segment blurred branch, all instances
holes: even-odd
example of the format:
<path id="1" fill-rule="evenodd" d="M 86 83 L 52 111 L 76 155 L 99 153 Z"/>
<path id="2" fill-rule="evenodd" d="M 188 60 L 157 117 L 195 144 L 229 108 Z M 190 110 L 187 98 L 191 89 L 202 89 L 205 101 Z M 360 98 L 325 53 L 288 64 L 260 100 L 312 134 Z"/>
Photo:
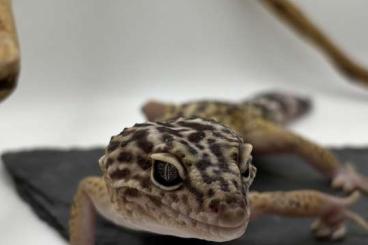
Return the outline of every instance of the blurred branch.
<path id="1" fill-rule="evenodd" d="M 355 62 L 346 54 L 325 34 L 314 24 L 311 21 L 295 4 L 287 0 L 262 0 L 263 3 L 269 7 L 269 9 L 293 28 L 306 39 L 310 41 L 326 55 L 340 72 L 354 81 L 368 87 L 368 70 L 361 65 Z"/>
<path id="2" fill-rule="evenodd" d="M 0 102 L 4 99 L 15 89 L 20 69 L 20 54 L 18 41 L 16 31 L 15 24 L 12 12 L 11 4 L 11 0 L 0 0 Z"/>

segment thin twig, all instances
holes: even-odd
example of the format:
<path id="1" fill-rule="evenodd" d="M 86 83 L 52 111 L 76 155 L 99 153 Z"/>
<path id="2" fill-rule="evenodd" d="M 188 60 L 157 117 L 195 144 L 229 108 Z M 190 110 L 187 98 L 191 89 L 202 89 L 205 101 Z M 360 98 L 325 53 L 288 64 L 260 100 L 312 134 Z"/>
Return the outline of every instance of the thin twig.
<path id="1" fill-rule="evenodd" d="M 363 85 L 368 87 L 368 70 L 364 67 L 354 61 L 347 55 L 325 34 L 303 13 L 301 9 L 294 4 L 287 0 L 261 0 L 266 5 L 276 14 L 305 38 L 313 43 L 329 58 L 338 70 L 346 76 Z"/>

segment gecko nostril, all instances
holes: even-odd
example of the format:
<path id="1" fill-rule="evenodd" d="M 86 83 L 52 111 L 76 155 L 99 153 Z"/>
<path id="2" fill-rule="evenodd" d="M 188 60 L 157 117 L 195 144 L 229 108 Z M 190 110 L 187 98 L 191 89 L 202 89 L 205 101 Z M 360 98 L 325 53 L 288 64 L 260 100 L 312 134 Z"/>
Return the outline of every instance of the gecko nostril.
<path id="1" fill-rule="evenodd" d="M 247 214 L 248 214 L 244 197 L 241 195 L 235 194 L 228 195 L 224 198 L 216 198 L 212 199 L 209 203 L 209 209 L 213 214 L 217 216 L 218 224 L 225 227 L 233 227 L 238 226 L 243 224 L 248 217 Z"/>
<path id="2" fill-rule="evenodd" d="M 230 205 L 233 204 L 237 203 L 238 201 L 239 200 L 235 197 L 229 197 L 227 198 L 226 199 L 226 203 Z"/>
<path id="3" fill-rule="evenodd" d="M 214 199 L 210 201 L 209 206 L 209 207 L 211 210 L 212 211 L 216 213 L 218 213 L 220 210 L 220 200 L 218 199 Z"/>

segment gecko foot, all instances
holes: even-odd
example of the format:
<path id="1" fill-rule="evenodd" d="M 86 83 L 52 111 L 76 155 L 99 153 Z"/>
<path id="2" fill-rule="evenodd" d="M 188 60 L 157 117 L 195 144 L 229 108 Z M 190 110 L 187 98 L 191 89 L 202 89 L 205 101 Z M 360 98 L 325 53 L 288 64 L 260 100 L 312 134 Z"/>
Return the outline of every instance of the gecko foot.
<path id="1" fill-rule="evenodd" d="M 337 188 L 341 188 L 346 192 L 351 192 L 355 190 L 359 190 L 364 192 L 368 195 L 368 178 L 357 173 L 352 164 L 348 163 L 344 168 L 339 171 L 332 181 L 332 187 Z"/>
<path id="2" fill-rule="evenodd" d="M 350 210 L 349 211 L 349 207 L 356 203 L 360 197 L 359 191 L 355 191 L 355 192 L 344 198 L 335 198 L 331 199 L 331 203 L 324 213 L 312 223 L 311 228 L 312 232 L 317 239 L 329 240 L 333 241 L 340 240 L 344 238 L 346 233 L 346 227 L 345 222 L 349 220 L 352 221 L 365 230 L 368 231 L 368 222 L 362 217 L 358 214 Z"/>
<path id="3" fill-rule="evenodd" d="M 346 227 L 344 223 L 340 222 L 335 224 L 331 224 L 327 222 L 321 218 L 319 218 L 311 225 L 311 229 L 313 233 L 317 239 L 325 240 L 329 240 L 333 241 L 340 240 L 344 238 L 346 233 Z"/>

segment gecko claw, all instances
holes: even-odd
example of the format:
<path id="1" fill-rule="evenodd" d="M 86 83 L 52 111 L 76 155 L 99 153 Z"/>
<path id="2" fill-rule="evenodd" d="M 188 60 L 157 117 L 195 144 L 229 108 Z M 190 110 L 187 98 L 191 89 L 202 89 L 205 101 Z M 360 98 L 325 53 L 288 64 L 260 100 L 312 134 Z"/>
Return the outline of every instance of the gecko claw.
<path id="1" fill-rule="evenodd" d="M 355 169 L 352 164 L 348 163 L 345 167 L 340 170 L 337 175 L 333 178 L 332 183 L 332 187 L 341 189 L 345 192 L 349 193 L 355 190 L 359 190 L 367 194 L 368 194 L 368 178 L 365 177 L 359 174 Z"/>
<path id="2" fill-rule="evenodd" d="M 331 238 L 331 240 L 336 241 L 336 240 L 340 240 L 344 238 L 346 234 L 346 227 L 345 225 L 341 225 L 332 233 Z"/>

